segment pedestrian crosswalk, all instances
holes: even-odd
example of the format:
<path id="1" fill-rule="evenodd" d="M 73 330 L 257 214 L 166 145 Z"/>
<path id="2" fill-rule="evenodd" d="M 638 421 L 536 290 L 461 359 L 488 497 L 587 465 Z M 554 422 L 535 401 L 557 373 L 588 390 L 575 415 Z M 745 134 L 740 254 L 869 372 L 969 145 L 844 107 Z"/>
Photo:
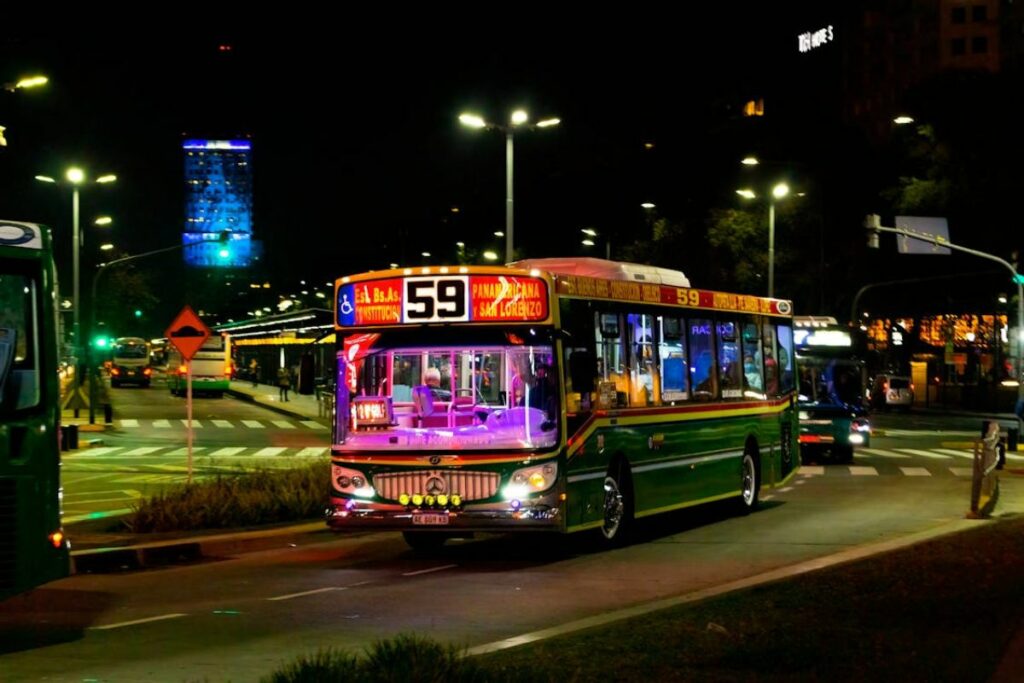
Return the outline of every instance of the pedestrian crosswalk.
<path id="1" fill-rule="evenodd" d="M 268 420 L 241 419 L 237 420 L 215 419 L 192 419 L 193 429 L 284 429 L 293 430 L 297 429 L 321 431 L 327 431 L 328 427 L 314 420 L 296 420 L 292 421 L 280 419 Z M 186 428 L 189 422 L 185 419 L 176 420 L 164 419 L 143 420 L 127 418 L 115 421 L 115 425 L 126 430 L 130 430 L 151 428 L 164 430 L 171 429 Z"/>
<path id="2" fill-rule="evenodd" d="M 274 446 L 270 447 L 260 446 L 251 447 L 235 446 L 214 447 L 204 446 L 193 446 L 192 452 L 195 457 L 211 458 L 224 457 L 292 457 L 305 458 L 326 456 L 329 451 L 329 447 L 290 447 Z M 187 455 L 188 449 L 177 445 L 169 446 L 100 446 L 65 454 L 64 458 L 83 458 L 156 456 L 161 457 L 177 457 Z"/>
<path id="3" fill-rule="evenodd" d="M 973 451 L 968 449 L 942 448 L 902 448 L 888 449 L 869 447 L 857 447 L 854 464 L 845 465 L 833 464 L 825 466 L 814 463 L 802 465 L 799 471 L 802 477 L 835 476 L 867 477 L 874 476 L 889 476 L 924 477 L 949 476 L 969 478 L 973 476 Z M 1005 458 L 1009 467 L 1024 465 L 1024 453 L 1007 452 Z M 916 466 L 908 463 L 916 459 Z"/>

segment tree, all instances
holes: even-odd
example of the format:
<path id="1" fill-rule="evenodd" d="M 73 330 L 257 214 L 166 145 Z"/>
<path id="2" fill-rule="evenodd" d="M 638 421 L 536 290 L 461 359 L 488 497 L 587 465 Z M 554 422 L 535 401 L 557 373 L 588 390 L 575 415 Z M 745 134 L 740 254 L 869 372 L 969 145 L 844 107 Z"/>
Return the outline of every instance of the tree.
<path id="1" fill-rule="evenodd" d="M 139 270 L 133 265 L 116 265 L 100 276 L 96 306 L 96 321 L 105 323 L 105 329 L 117 336 L 144 336 L 141 331 L 154 331 L 154 326 L 159 327 L 146 312 L 153 312 L 159 302 L 150 285 L 148 274 Z M 136 317 L 135 310 L 141 311 L 143 315 Z"/>

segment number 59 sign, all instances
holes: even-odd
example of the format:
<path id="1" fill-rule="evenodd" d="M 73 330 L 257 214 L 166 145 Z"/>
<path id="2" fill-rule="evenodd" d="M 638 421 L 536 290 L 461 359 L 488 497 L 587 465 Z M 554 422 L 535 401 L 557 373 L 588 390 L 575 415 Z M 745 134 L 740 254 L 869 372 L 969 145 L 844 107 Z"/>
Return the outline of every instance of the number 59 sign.
<path id="1" fill-rule="evenodd" d="M 405 292 L 402 315 L 402 323 L 445 322 L 461 322 L 469 320 L 469 297 L 468 276 L 444 276 L 436 277 L 406 278 L 405 283 Z"/>

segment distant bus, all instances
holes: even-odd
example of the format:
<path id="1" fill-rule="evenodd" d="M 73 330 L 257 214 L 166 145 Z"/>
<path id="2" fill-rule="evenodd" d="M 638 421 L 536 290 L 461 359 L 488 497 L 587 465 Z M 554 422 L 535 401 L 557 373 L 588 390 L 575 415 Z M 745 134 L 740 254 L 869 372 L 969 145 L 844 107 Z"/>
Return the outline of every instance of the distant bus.
<path id="1" fill-rule="evenodd" d="M 230 352 L 230 343 L 227 336 L 214 332 L 196 353 L 192 360 L 192 394 L 213 394 L 219 396 L 228 390 L 233 369 Z M 168 387 L 172 394 L 182 396 L 186 395 L 186 365 L 180 354 L 173 345 L 168 345 L 168 361 L 166 374 Z"/>
<path id="2" fill-rule="evenodd" d="M 462 266 L 409 268 L 344 277 L 336 282 L 337 386 L 328 523 L 334 529 L 399 529 L 413 548 L 437 547 L 451 536 L 477 531 L 598 531 L 609 544 L 626 540 L 636 518 L 729 498 L 742 513 L 757 507 L 761 488 L 781 486 L 798 468 L 791 305 L 788 301 L 694 289 L 682 272 L 596 259 L 538 259 L 502 267 Z"/>
<path id="3" fill-rule="evenodd" d="M 112 387 L 116 388 L 126 384 L 134 384 L 146 387 L 150 386 L 152 373 L 152 368 L 150 362 L 150 343 L 143 338 L 129 337 L 116 338 L 111 349 L 110 381 Z"/>
<path id="4" fill-rule="evenodd" d="M 0 600 L 69 574 L 69 547 L 61 526 L 61 502 L 59 437 L 60 397 L 58 374 L 60 367 L 57 348 L 56 276 L 49 228 L 40 225 L 0 221 Z"/>
<path id="5" fill-rule="evenodd" d="M 870 428 L 865 397 L 866 364 L 856 356 L 849 330 L 830 317 L 798 317 L 794 318 L 794 340 L 799 371 L 798 396 L 800 449 L 807 456 L 830 454 L 835 461 L 846 463 L 852 462 L 855 446 L 870 446 Z"/>

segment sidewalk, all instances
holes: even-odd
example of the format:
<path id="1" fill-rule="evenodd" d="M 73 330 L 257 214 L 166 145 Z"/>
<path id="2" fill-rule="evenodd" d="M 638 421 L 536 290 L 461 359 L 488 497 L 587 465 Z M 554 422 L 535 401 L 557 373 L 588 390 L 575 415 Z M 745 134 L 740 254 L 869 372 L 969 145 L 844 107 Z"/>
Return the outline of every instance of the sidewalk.
<path id="1" fill-rule="evenodd" d="M 249 381 L 232 380 L 228 392 L 238 398 L 256 403 L 271 410 L 304 420 L 312 420 L 317 421 L 330 427 L 330 416 L 324 414 L 320 403 L 314 395 L 303 395 L 289 390 L 289 400 L 285 402 L 280 401 L 278 387 L 269 385 L 261 384 L 255 386 Z"/>

